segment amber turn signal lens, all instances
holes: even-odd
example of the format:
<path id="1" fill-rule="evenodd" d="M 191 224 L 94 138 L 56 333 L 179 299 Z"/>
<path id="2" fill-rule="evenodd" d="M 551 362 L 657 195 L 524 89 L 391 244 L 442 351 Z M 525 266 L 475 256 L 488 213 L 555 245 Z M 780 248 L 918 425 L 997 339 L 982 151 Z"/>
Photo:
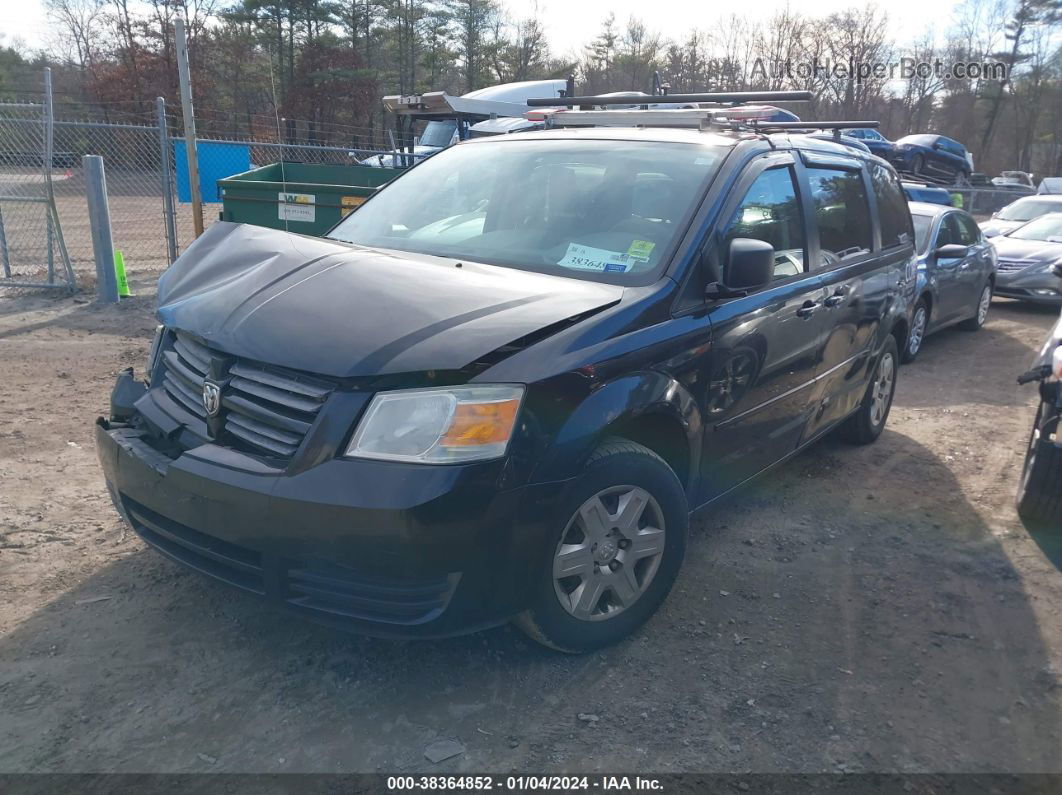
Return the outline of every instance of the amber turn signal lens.
<path id="1" fill-rule="evenodd" d="M 519 398 L 500 401 L 481 403 L 461 403 L 457 405 L 449 427 L 440 442 L 442 447 L 459 447 L 506 443 L 510 437 L 520 403 Z"/>

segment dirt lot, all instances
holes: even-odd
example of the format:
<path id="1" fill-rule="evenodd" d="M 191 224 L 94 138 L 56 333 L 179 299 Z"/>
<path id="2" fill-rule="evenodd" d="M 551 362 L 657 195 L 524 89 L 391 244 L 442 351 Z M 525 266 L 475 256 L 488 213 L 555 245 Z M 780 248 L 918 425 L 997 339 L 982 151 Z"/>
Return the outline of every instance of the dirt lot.
<path id="1" fill-rule="evenodd" d="M 399 643 L 344 636 L 303 624 L 165 561 L 122 528 L 105 496 L 92 442 L 92 420 L 105 409 L 114 372 L 143 362 L 153 323 L 144 284 L 139 297 L 113 310 L 59 298 L 0 298 L 0 771 L 682 771 L 1062 771 L 1062 553 L 1021 526 L 1011 505 L 1035 391 L 1014 384 L 1055 314 L 997 301 L 987 328 L 975 335 L 952 330 L 930 340 L 919 362 L 903 369 L 889 428 L 877 444 L 860 449 L 829 440 L 697 518 L 685 571 L 664 610 L 634 639 L 601 654 L 568 658 L 540 649 L 509 628 L 442 642 Z M 465 752 L 436 766 L 425 760 L 424 748 L 438 738 L 457 740 Z"/>

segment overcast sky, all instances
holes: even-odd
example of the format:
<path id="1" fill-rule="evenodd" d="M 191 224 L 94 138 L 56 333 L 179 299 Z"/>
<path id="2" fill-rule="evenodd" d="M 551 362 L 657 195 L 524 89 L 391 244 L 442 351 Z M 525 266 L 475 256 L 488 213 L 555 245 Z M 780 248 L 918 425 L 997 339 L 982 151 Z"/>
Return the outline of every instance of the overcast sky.
<path id="1" fill-rule="evenodd" d="M 650 28 L 672 38 L 681 38 L 693 27 L 709 31 L 713 23 L 733 11 L 752 18 L 766 18 L 787 5 L 810 14 L 820 15 L 850 7 L 850 0 L 817 0 L 810 2 L 779 0 L 758 0 L 754 3 L 720 4 L 682 0 L 540 0 L 537 4 L 542 18 L 545 22 L 552 48 L 559 55 L 575 51 L 596 35 L 602 21 L 611 10 L 621 24 L 632 16 L 639 17 Z M 940 29 L 948 24 L 957 0 L 890 0 L 886 5 L 895 38 L 901 43 L 929 29 Z M 30 49 L 44 46 L 49 35 L 42 0 L 0 0 L 4 7 L 0 19 L 0 42 L 10 45 L 15 38 L 21 38 Z M 528 17 L 536 4 L 535 0 L 501 0 L 513 18 Z"/>

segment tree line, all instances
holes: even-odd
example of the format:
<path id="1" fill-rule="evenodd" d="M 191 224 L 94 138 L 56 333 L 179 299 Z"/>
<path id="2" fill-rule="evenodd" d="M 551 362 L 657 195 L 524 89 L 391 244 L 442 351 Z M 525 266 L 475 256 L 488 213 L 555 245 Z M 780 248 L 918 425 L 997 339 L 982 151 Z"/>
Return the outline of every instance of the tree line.
<path id="1" fill-rule="evenodd" d="M 579 93 L 649 89 L 657 72 L 673 91 L 809 89 L 815 101 L 790 108 L 806 119 L 879 119 L 882 132 L 891 139 L 913 132 L 938 132 L 960 140 L 974 153 L 977 171 L 1020 169 L 1050 176 L 1062 173 L 1062 0 L 963 0 L 946 31 L 930 31 L 902 42 L 892 38 L 886 10 L 866 4 L 823 16 L 786 9 L 761 22 L 734 15 L 707 18 L 677 40 L 665 37 L 641 20 L 604 16 L 598 31 L 574 52 L 560 53 L 551 48 L 540 13 L 513 19 L 496 0 L 239 0 L 231 5 L 221 0 L 46 0 L 52 35 L 46 46 L 35 52 L 0 40 L 0 99 L 20 98 L 40 90 L 39 66 L 51 64 L 60 112 L 116 121 L 151 118 L 155 96 L 164 96 L 175 110 L 179 97 L 174 34 L 174 20 L 183 18 L 188 34 L 197 124 L 201 134 L 295 140 L 349 146 L 384 146 L 398 121 L 384 113 L 380 99 L 385 94 L 443 90 L 458 94 L 497 83 L 575 75 Z M 959 79 L 946 74 L 952 64 L 968 65 L 971 76 Z M 882 69 L 851 75 L 845 67 L 869 69 L 879 63 Z"/>

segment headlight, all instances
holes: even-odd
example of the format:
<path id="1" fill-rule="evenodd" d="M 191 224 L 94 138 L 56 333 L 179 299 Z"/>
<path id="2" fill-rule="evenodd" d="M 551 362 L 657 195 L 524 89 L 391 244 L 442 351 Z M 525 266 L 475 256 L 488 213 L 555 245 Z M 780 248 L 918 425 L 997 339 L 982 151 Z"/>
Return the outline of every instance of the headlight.
<path id="1" fill-rule="evenodd" d="M 146 380 L 150 385 L 150 380 L 161 351 L 161 343 L 164 335 L 165 327 L 160 324 L 156 328 L 154 337 L 149 352 L 146 373 Z"/>
<path id="2" fill-rule="evenodd" d="M 345 455 L 351 457 L 427 463 L 453 463 L 496 458 L 504 454 L 513 430 L 525 388 L 518 385 L 500 385 L 490 386 L 468 385 L 454 387 L 384 392 L 374 397 L 359 424 Z"/>

